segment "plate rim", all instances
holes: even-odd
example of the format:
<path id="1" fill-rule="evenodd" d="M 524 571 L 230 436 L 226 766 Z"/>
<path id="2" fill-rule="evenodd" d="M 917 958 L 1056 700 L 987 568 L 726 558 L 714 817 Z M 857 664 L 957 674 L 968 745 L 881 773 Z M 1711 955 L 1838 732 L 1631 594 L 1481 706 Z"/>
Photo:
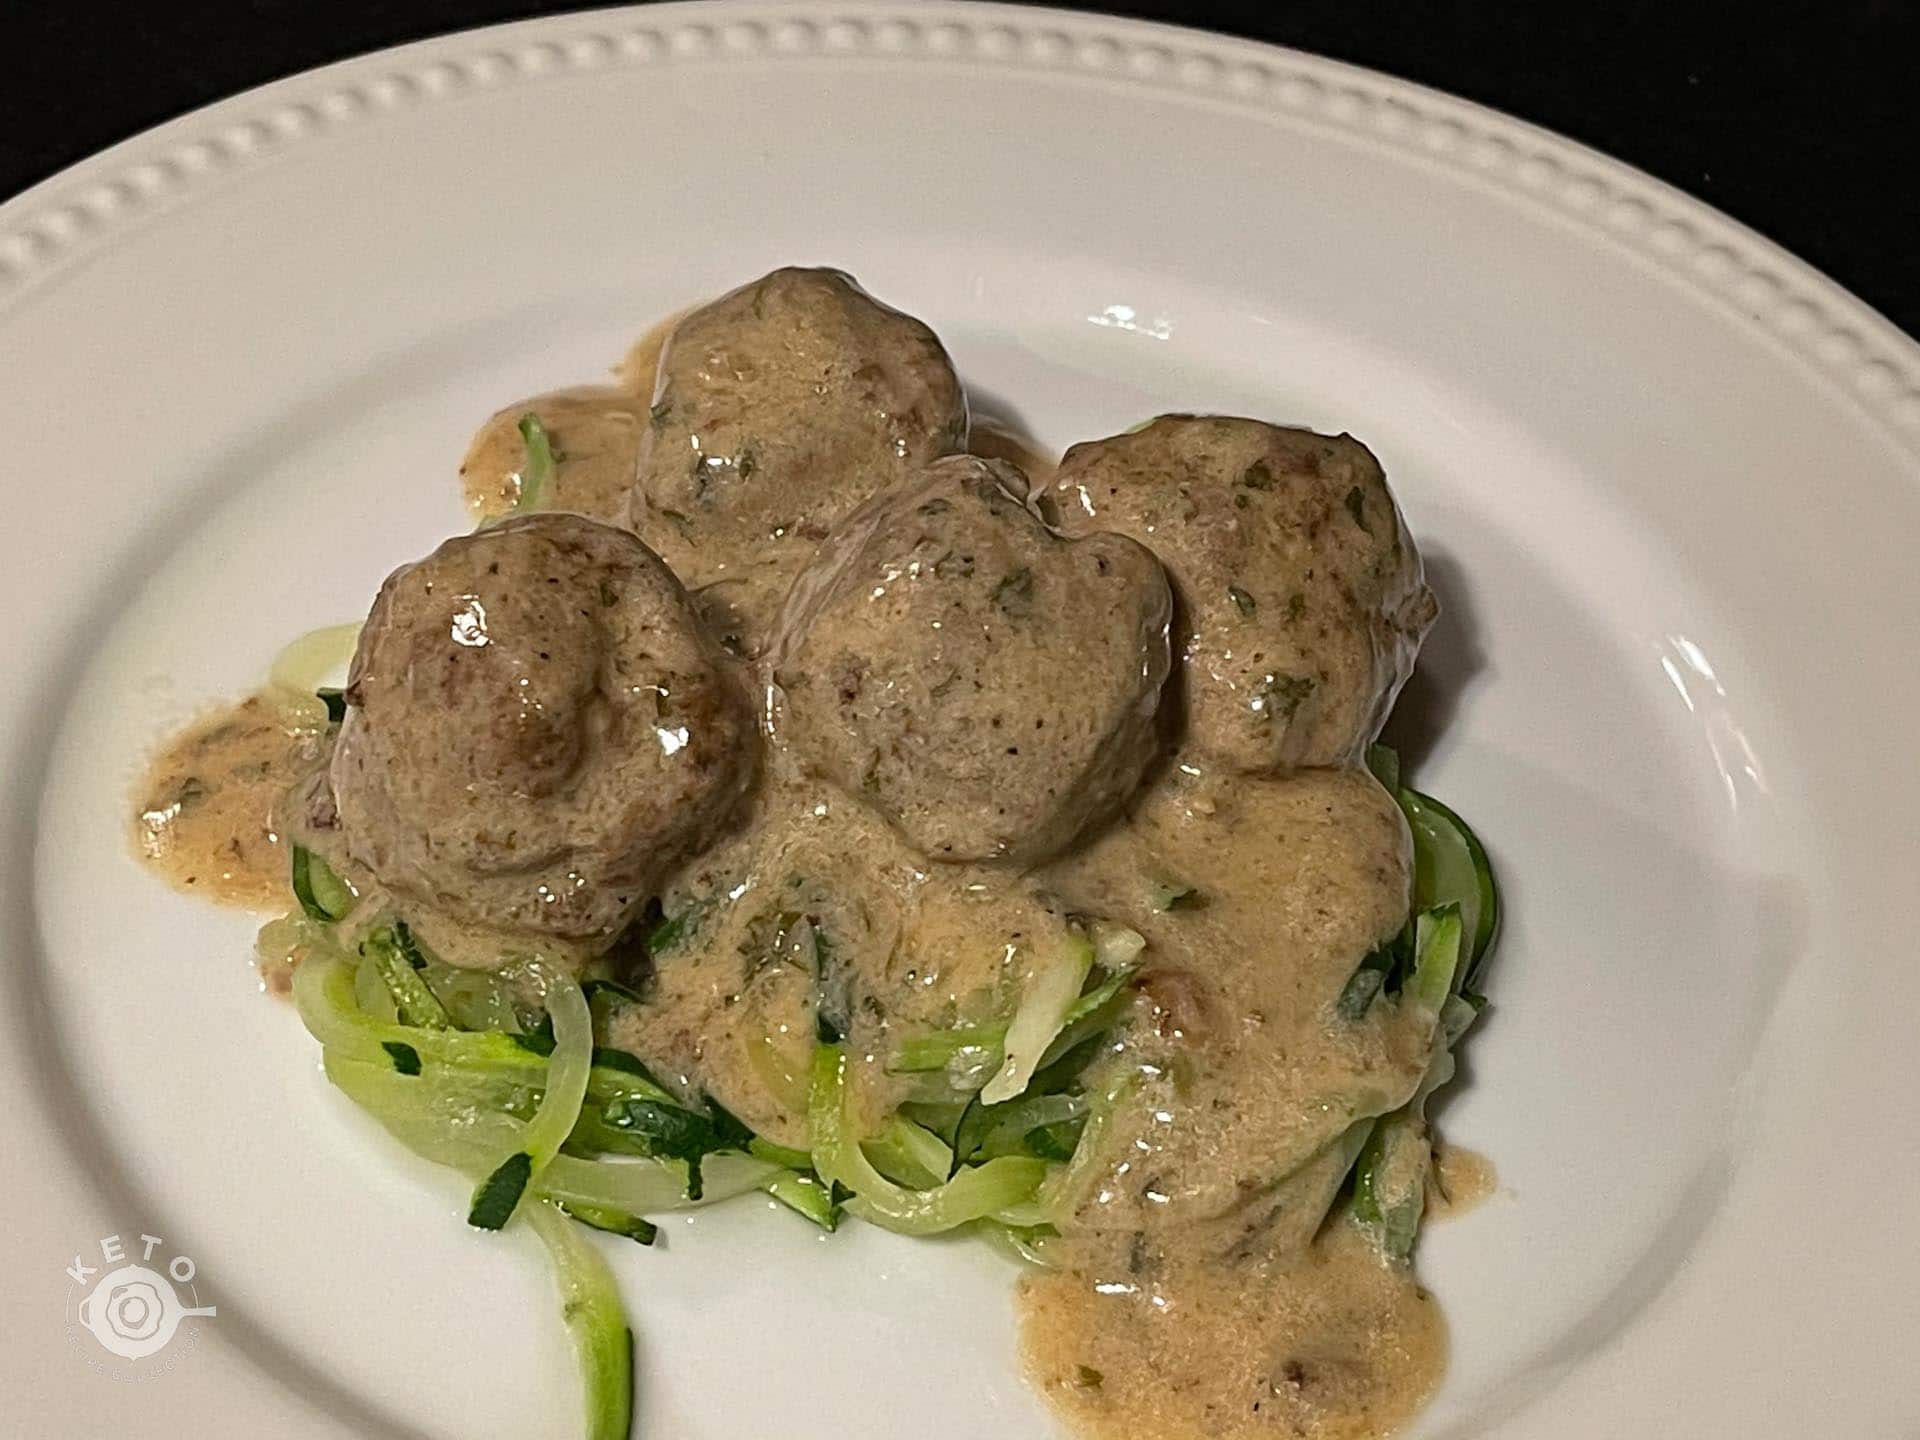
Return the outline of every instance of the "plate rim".
<path id="1" fill-rule="evenodd" d="M 1910 457 L 1920 459 L 1920 342 L 1824 272 L 1707 202 L 1603 152 L 1505 112 L 1385 73 L 1267 42 L 1163 22 L 980 0 L 670 0 L 666 3 L 581 11 L 471 28 L 350 57 L 217 100 L 94 153 L 0 204 L 0 322 L 141 221 L 187 203 L 305 143 L 473 93 L 609 70 L 710 62 L 910 60 L 1099 79 L 1206 98 L 1279 121 L 1334 131 L 1545 208 L 1592 239 L 1621 248 L 1720 312 L 1730 313 L 1839 393 Z"/>

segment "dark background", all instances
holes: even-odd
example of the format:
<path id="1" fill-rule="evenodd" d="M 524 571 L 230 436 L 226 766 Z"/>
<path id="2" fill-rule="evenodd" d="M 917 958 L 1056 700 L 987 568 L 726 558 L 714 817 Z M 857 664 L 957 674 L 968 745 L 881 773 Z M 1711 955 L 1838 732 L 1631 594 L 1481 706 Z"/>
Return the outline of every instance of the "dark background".
<path id="1" fill-rule="evenodd" d="M 1591 144 L 1696 194 L 1799 253 L 1916 335 L 1920 329 L 1920 104 L 1920 0 L 1835 0 L 1819 5 L 1752 0 L 1742 7 L 1639 0 L 1187 0 L 1113 0 L 1083 7 L 1187 23 L 1282 43 L 1403 76 L 1496 107 Z M 7 7 L 8 75 L 0 90 L 0 198 L 151 124 L 269 79 L 404 40 L 577 6 L 492 0 L 258 0 L 141 6 L 121 0 L 31 0 Z"/>

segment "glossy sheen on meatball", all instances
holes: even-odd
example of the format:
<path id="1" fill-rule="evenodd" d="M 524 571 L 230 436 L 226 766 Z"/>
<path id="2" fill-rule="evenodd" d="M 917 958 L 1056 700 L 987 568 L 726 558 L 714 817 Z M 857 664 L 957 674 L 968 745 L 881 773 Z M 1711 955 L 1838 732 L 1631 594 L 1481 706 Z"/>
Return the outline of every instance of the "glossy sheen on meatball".
<path id="1" fill-rule="evenodd" d="M 1233 418 L 1165 415 L 1137 432 L 1077 445 L 1067 451 L 1047 500 L 1066 533 L 1119 532 L 1151 548 L 1168 568 L 1179 594 L 1189 741 L 1217 760 L 1240 771 L 1261 772 L 1351 763 L 1376 735 L 1438 609 L 1376 458 L 1355 439 Z"/>
<path id="2" fill-rule="evenodd" d="M 937 860 L 1036 860 L 1056 850 L 1132 790 L 1155 748 L 1154 714 L 1169 665 L 1170 588 L 1160 566 L 1146 549 L 1116 534 L 1069 542 L 1047 528 L 1030 506 L 1027 478 L 1007 464 L 958 455 L 934 463 L 904 489 L 875 499 L 828 541 L 816 566 L 797 583 L 785 615 L 772 673 L 784 699 L 780 722 L 804 761 L 881 810 L 924 853 Z"/>
<path id="3" fill-rule="evenodd" d="M 690 314 L 675 327 L 661 356 L 630 515 L 633 527 L 696 593 L 725 644 L 743 653 L 758 653 L 790 582 L 833 526 L 862 502 L 932 458 L 964 447 L 968 428 L 965 395 L 939 339 L 922 323 L 875 301 L 839 270 L 789 268 L 770 274 Z"/>
<path id="4" fill-rule="evenodd" d="M 496 412 L 474 436 L 459 470 L 470 507 L 483 518 L 507 514 L 516 510 L 529 461 L 520 423 L 528 414 L 537 417 L 547 434 L 554 461 L 549 491 L 538 499 L 537 509 L 575 512 L 607 524 L 624 525 L 646 414 L 645 400 L 630 392 L 606 386 L 581 386 L 536 396 Z"/>
<path id="5" fill-rule="evenodd" d="M 750 778 L 755 745 L 751 709 L 671 572 L 632 535 L 568 514 L 541 514 L 512 519 L 448 543 L 387 579 L 374 603 L 354 658 L 331 779 L 349 853 L 398 895 L 470 925 L 587 941 L 613 936 L 676 860 L 722 825 Z"/>

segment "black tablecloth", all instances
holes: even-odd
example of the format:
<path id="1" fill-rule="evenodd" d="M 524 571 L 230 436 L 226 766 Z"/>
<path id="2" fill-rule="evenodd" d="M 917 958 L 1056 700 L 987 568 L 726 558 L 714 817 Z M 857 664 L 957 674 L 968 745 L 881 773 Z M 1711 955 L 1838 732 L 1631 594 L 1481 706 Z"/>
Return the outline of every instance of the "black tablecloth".
<path id="1" fill-rule="evenodd" d="M 1832 0 L 1828 4 L 1758 3 L 1732 6 L 1604 0 L 1242 0 L 1238 3 L 1110 0 L 1101 8 L 1254 36 L 1373 67 L 1492 105 L 1594 145 L 1706 199 L 1810 260 L 1913 333 L 1920 333 L 1920 168 L 1914 68 L 1920 57 L 1920 4 L 1913 0 Z M 268 79 L 397 42 L 494 21 L 574 7 L 508 0 L 256 0 L 244 3 L 131 6 L 123 0 L 34 0 L 11 8 L 6 27 L 11 63 L 0 93 L 0 197 L 158 121 Z"/>

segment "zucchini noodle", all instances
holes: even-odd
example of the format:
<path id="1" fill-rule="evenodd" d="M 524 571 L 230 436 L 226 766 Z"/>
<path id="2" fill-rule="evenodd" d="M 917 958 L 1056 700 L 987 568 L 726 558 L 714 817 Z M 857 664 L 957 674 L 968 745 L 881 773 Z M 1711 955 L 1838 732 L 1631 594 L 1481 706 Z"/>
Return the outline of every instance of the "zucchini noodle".
<path id="1" fill-rule="evenodd" d="M 476 1181 L 470 1223 L 495 1230 L 524 1217 L 551 1257 L 584 1385 L 588 1436 L 614 1440 L 631 1424 L 632 1341 L 610 1273 L 577 1224 L 650 1245 L 656 1228 L 645 1218 L 758 1191 L 827 1232 L 846 1214 L 904 1235 L 968 1230 L 1024 1263 L 1045 1265 L 1093 1178 L 1112 1161 L 1112 1120 L 1154 1068 L 1125 1058 L 1129 1045 L 1091 1043 L 1130 1024 L 1146 939 L 1129 928 L 1091 919 L 1031 967 L 1010 1016 L 901 1037 L 885 1060 L 891 1109 L 874 1120 L 861 1119 L 847 1042 L 817 1043 L 803 1060 L 771 1035 L 748 1047 L 750 1067 L 770 1095 L 805 1118 L 808 1150 L 774 1144 L 750 1132 L 689 1080 L 683 1093 L 660 1085 L 640 1057 L 596 1046 L 595 1027 L 624 1006 L 648 1003 L 643 994 L 604 979 L 581 984 L 547 960 L 520 960 L 495 973 L 453 968 L 421 953 L 404 924 L 352 892 L 317 856 L 298 851 L 291 874 L 299 905 L 281 924 L 299 927 L 305 956 L 294 972 L 293 999 L 333 1085 L 413 1154 Z M 1266 1189 L 1289 1186 L 1289 1208 L 1344 1216 L 1374 1238 L 1388 1263 L 1406 1263 L 1420 1223 L 1432 1157 L 1425 1102 L 1454 1072 L 1453 1048 L 1486 1003 L 1466 988 L 1497 928 L 1498 902 L 1484 852 L 1451 812 L 1394 786 L 1414 825 L 1416 910 L 1400 934 L 1368 956 L 1329 1017 L 1335 1024 L 1390 1019 L 1429 1047 L 1425 1070 L 1386 1087 L 1327 1096 L 1323 1116 Z"/>
<path id="2" fill-rule="evenodd" d="M 563 1318 L 573 1342 L 585 1390 L 586 1440 L 628 1440 L 633 1422 L 633 1340 L 612 1275 L 602 1260 L 563 1212 L 544 1200 L 527 1207 L 528 1222 L 549 1253 L 561 1294 Z"/>
<path id="3" fill-rule="evenodd" d="M 1093 963 L 1096 948 L 1089 941 L 1075 940 L 1049 961 L 1037 964 L 1002 1044 L 1004 1058 L 1000 1069 L 983 1087 L 980 1099 L 989 1104 L 1011 1099 L 1026 1090 L 1048 1047 L 1065 1025 Z"/>
<path id="4" fill-rule="evenodd" d="M 1048 1171 L 1045 1161 L 1026 1157 L 1005 1157 L 965 1169 L 935 1189 L 916 1190 L 887 1179 L 866 1156 L 854 1131 L 846 1047 L 838 1043 L 817 1045 L 814 1053 L 809 1110 L 809 1132 L 816 1171 L 827 1183 L 838 1183 L 853 1193 L 847 1210 L 872 1223 L 901 1234 L 924 1235 L 939 1233 L 988 1216 L 1032 1198 Z"/>
<path id="5" fill-rule="evenodd" d="M 536 1181 L 578 1124 L 592 1066 L 592 1022 L 589 1007 L 575 979 L 543 961 L 526 961 L 526 970 L 543 991 L 554 1034 L 554 1047 L 540 1103 L 518 1146 L 510 1148 L 476 1191 L 469 1220 L 496 1229 L 505 1224 L 517 1209 L 526 1186 Z"/>
<path id="6" fill-rule="evenodd" d="M 354 653 L 362 627 L 360 621 L 310 630 L 282 648 L 270 666 L 267 689 L 274 699 L 302 722 L 319 726 L 328 723 L 327 707 L 315 693 L 329 678 L 346 667 Z"/>

